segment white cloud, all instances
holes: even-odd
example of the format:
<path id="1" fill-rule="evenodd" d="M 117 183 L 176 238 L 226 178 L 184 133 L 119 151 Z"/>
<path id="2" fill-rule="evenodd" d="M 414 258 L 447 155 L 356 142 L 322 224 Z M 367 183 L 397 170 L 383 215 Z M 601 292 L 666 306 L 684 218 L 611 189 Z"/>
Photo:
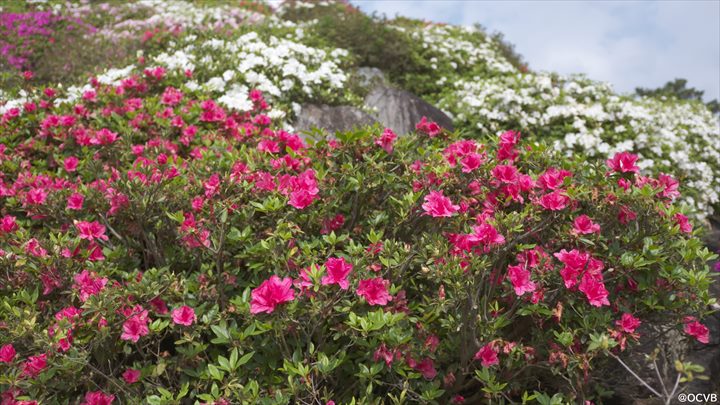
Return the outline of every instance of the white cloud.
<path id="1" fill-rule="evenodd" d="M 631 92 L 636 87 L 657 87 L 677 77 L 687 78 L 691 86 L 704 90 L 707 99 L 720 98 L 720 1 L 676 1 L 656 2 L 634 1 L 619 2 L 543 1 L 387 1 L 353 1 L 365 11 L 375 10 L 390 16 L 397 14 L 429 20 L 469 25 L 478 22 L 492 31 L 502 32 L 507 40 L 516 45 L 516 50 L 523 55 L 532 69 L 556 71 L 562 73 L 586 73 L 590 78 L 611 82 L 618 91 Z"/>

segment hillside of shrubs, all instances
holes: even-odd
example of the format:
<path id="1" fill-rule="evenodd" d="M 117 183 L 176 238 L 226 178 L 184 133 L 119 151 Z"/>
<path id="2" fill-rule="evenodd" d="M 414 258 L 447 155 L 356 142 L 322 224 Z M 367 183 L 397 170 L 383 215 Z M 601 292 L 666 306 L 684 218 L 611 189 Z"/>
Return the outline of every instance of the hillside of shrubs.
<path id="1" fill-rule="evenodd" d="M 109 2 L 54 1 L 2 2 L 0 13 L 0 401 L 1 405 L 61 404 L 538 404 L 617 404 L 609 374 L 621 373 L 643 390 L 642 397 L 670 401 L 695 380 L 712 378 L 705 369 L 683 357 L 649 357 L 660 379 L 650 383 L 627 360 L 642 346 L 653 346 L 670 334 L 692 347 L 718 343 L 707 322 L 719 306 L 711 290 L 717 276 L 716 254 L 702 242 L 720 211 L 720 120 L 699 100 L 617 94 L 610 86 L 584 77 L 532 71 L 501 35 L 483 29 L 365 14 L 346 2 L 159 1 Z M 338 133 L 294 131 L 293 122 L 305 103 L 360 106 L 368 89 L 356 72 L 359 67 L 379 67 L 390 82 L 440 107 L 455 123 L 452 132 L 425 118 L 407 135 L 376 124 Z"/>

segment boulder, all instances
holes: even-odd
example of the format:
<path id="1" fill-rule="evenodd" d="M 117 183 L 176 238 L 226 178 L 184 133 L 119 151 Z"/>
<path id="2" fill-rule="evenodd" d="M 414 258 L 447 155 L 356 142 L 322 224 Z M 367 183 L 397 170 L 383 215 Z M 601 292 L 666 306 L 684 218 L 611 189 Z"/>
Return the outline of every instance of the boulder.
<path id="1" fill-rule="evenodd" d="M 309 104 L 311 105 L 304 105 L 298 115 L 294 125 L 295 131 L 308 131 L 315 127 L 327 130 L 330 133 L 342 132 L 351 130 L 356 127 L 360 127 L 375 124 L 377 121 L 367 113 L 358 108 L 350 106 L 339 106 L 317 105 Z"/>
<path id="2" fill-rule="evenodd" d="M 415 130 L 415 126 L 423 116 L 452 132 L 453 128 L 452 120 L 442 111 L 408 91 L 394 88 L 383 84 L 379 84 L 372 88 L 364 101 L 366 106 L 375 109 L 374 117 L 384 126 L 390 128 L 399 135 L 410 133 Z"/>
<path id="3" fill-rule="evenodd" d="M 359 84 L 364 87 L 371 88 L 376 85 L 383 85 L 387 83 L 384 73 L 380 69 L 373 67 L 360 67 L 355 70 L 355 75 Z"/>

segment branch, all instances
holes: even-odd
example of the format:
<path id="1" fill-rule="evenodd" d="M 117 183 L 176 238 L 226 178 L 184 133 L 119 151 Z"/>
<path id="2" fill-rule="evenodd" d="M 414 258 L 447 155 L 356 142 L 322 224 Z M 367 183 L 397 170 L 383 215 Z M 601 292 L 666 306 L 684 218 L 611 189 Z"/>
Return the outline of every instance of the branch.
<path id="1" fill-rule="evenodd" d="M 656 396 L 663 399 L 663 395 L 659 393 L 648 384 L 631 369 L 617 356 L 608 351 L 607 353 L 616 360 L 633 376 L 643 385 L 648 389 Z"/>

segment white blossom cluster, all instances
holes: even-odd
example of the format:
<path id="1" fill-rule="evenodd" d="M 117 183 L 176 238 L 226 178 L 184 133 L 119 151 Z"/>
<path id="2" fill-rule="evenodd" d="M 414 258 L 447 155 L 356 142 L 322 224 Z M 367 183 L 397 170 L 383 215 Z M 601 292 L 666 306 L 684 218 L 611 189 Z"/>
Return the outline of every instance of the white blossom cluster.
<path id="1" fill-rule="evenodd" d="M 14 95 L 9 94 L 4 91 L 0 88 L 0 116 L 4 114 L 11 109 L 16 108 L 22 112 L 24 104 L 32 99 L 30 95 L 23 89 L 19 90 L 18 94 Z"/>
<path id="2" fill-rule="evenodd" d="M 449 72 L 456 73 L 472 72 L 477 73 L 488 73 L 492 74 L 517 72 L 516 68 L 506 60 L 498 50 L 498 44 L 475 27 L 430 24 L 424 27 L 412 30 L 409 34 L 413 39 L 422 42 L 422 47 L 434 55 L 430 59 L 431 67 L 436 70 L 443 67 Z M 447 81 L 453 81 L 452 77 L 442 76 L 439 84 L 443 84 Z M 395 29 L 405 30 L 402 26 Z"/>
<path id="3" fill-rule="evenodd" d="M 669 102 L 653 99 L 635 99 L 615 94 L 609 85 L 592 81 L 580 76 L 562 76 L 546 73 L 518 74 L 489 77 L 475 77 L 471 80 L 463 80 L 456 83 L 454 92 L 445 96 L 440 103 L 441 107 L 453 113 L 456 120 L 475 127 L 482 132 L 495 134 L 508 129 L 519 129 L 530 135 L 542 138 L 569 155 L 580 152 L 590 156 L 607 157 L 621 151 L 635 152 L 640 156 L 639 166 L 650 173 L 670 173 L 680 178 L 685 186 L 696 193 L 686 194 L 686 201 L 700 213 L 711 213 L 720 200 L 720 120 L 698 103 L 673 101 Z"/>
<path id="4" fill-rule="evenodd" d="M 291 101 L 299 101 L 327 97 L 338 97 L 347 79 L 347 75 L 342 67 L 348 55 L 347 51 L 340 49 L 326 50 L 310 47 L 291 40 L 272 36 L 263 38 L 255 32 L 250 32 L 235 39 L 213 38 L 200 42 L 193 36 L 186 36 L 182 44 L 177 44 L 170 50 L 152 57 L 153 62 L 165 67 L 170 71 L 180 72 L 186 70 L 193 71 L 193 80 L 186 84 L 191 90 L 202 89 L 219 94 L 219 101 L 229 107 L 243 110 L 251 107 L 247 98 L 248 88 L 258 89 L 275 101 L 289 105 Z"/>

